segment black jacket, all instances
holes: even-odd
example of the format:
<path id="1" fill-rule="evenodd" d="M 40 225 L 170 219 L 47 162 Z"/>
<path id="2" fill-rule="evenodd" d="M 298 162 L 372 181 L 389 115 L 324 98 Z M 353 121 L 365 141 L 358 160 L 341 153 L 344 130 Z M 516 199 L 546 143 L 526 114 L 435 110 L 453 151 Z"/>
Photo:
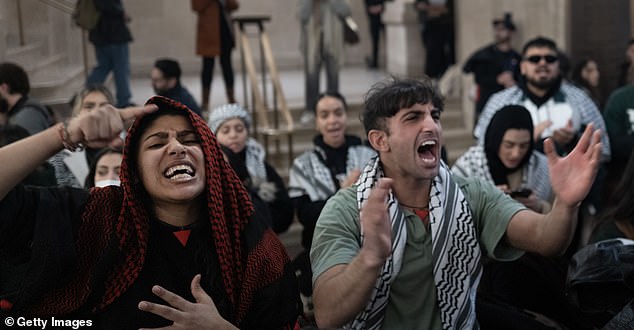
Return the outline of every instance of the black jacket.
<path id="1" fill-rule="evenodd" d="M 132 41 L 132 36 L 126 24 L 126 15 L 121 0 L 94 0 L 95 5 L 100 13 L 100 17 L 96 27 L 89 32 L 89 39 L 94 45 L 99 46 L 121 43 L 126 43 Z"/>

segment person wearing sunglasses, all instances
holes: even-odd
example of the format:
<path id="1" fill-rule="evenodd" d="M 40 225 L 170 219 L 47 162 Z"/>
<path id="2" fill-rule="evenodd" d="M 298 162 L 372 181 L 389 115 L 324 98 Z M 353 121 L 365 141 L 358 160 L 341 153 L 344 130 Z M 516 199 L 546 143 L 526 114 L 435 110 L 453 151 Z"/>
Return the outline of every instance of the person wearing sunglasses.
<path id="1" fill-rule="evenodd" d="M 475 99 L 475 120 L 477 120 L 485 105 L 491 95 L 504 89 L 515 85 L 519 77 L 519 65 L 521 61 L 521 56 L 512 46 L 512 38 L 516 29 L 511 13 L 505 13 L 504 17 L 493 20 L 493 25 L 494 42 L 474 52 L 467 60 L 463 68 L 464 73 L 473 73 L 475 82 L 477 85 L 477 93 Z"/>
<path id="2" fill-rule="evenodd" d="M 479 140 L 479 144 L 483 144 L 484 135 L 491 119 L 495 113 L 506 105 L 514 104 L 526 107 L 530 112 L 534 126 L 533 136 L 535 140 L 537 150 L 543 152 L 543 142 L 548 136 L 552 138 L 560 155 L 566 155 L 574 148 L 584 127 L 591 123 L 597 128 L 601 130 L 602 138 L 602 161 L 609 161 L 611 154 L 605 123 L 597 107 L 589 96 L 581 90 L 563 79 L 560 66 L 561 60 L 556 44 L 553 40 L 543 37 L 536 37 L 525 44 L 522 53 L 522 60 L 520 64 L 521 77 L 517 85 L 494 94 L 486 104 L 475 128 L 474 135 Z"/>

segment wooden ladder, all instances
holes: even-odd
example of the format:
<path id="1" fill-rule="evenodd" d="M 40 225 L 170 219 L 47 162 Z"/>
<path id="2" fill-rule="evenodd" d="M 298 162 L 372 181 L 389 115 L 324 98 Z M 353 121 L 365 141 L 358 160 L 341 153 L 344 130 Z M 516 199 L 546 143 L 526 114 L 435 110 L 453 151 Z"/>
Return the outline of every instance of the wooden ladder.
<path id="1" fill-rule="evenodd" d="M 239 26 L 236 32 L 241 57 L 244 98 L 244 107 L 252 112 L 253 122 L 253 134 L 256 138 L 258 134 L 262 135 L 267 159 L 269 158 L 269 140 L 271 139 L 275 142 L 276 152 L 280 154 L 280 140 L 286 135 L 288 149 L 289 165 L 294 161 L 292 136 L 294 131 L 294 123 L 284 95 L 280 79 L 272 53 L 269 38 L 264 28 L 263 22 L 271 20 L 269 16 L 241 16 L 233 18 L 233 22 Z M 248 28 L 249 24 L 257 26 L 257 32 L 253 35 L 258 39 L 260 48 L 261 72 L 262 82 L 258 81 L 258 75 L 255 64 L 253 52 L 251 48 Z M 272 83 L 272 102 L 267 101 L 267 82 Z"/>

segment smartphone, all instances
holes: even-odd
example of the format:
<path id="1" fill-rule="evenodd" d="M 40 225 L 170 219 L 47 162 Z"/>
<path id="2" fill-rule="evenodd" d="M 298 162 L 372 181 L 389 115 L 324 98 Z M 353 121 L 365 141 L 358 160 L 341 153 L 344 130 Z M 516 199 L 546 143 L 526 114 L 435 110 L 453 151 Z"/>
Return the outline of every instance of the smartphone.
<path id="1" fill-rule="evenodd" d="M 510 196 L 513 198 L 521 197 L 522 198 L 526 198 L 530 196 L 532 192 L 532 190 L 528 188 L 520 188 L 522 189 L 515 190 L 510 193 Z"/>

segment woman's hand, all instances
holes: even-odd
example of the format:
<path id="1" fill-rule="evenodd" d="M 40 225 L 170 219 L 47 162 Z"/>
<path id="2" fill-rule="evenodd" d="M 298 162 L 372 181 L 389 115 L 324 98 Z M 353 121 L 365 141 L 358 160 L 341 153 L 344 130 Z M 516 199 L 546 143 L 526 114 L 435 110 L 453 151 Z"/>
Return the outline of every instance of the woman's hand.
<path id="1" fill-rule="evenodd" d="M 142 107 L 131 107 L 124 109 L 117 109 L 110 105 L 106 105 L 92 111 L 85 112 L 69 120 L 66 129 L 68 142 L 75 145 L 82 144 L 89 147 L 100 148 L 108 146 L 120 139 L 121 132 L 128 126 L 127 124 L 136 118 L 148 113 L 156 111 L 158 109 L 156 105 L 149 105 Z"/>
<path id="2" fill-rule="evenodd" d="M 152 288 L 153 293 L 168 303 L 170 305 L 165 305 L 142 301 L 137 305 L 140 310 L 152 313 L 168 320 L 173 321 L 173 325 L 160 329 L 238 329 L 220 315 L 212 299 L 203 289 L 200 284 L 201 275 L 196 275 L 191 282 L 191 291 L 196 301 L 195 303 L 190 302 L 179 296 L 157 285 Z"/>

